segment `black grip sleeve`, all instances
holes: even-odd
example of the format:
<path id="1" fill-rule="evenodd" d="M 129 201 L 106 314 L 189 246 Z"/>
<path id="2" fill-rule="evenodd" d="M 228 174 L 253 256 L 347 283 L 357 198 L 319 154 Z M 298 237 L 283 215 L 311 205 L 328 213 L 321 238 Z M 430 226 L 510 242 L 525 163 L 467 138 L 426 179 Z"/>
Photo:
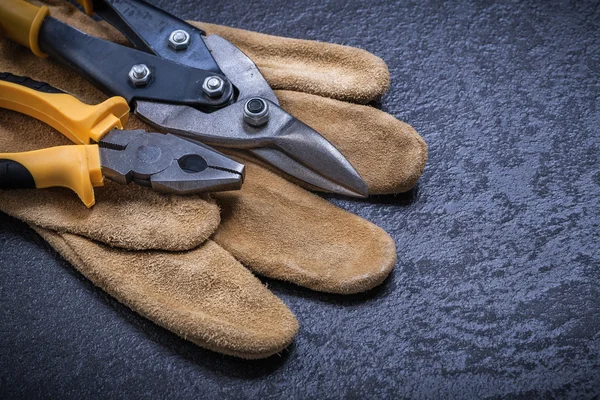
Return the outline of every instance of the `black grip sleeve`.
<path id="1" fill-rule="evenodd" d="M 54 94 L 52 93 L 60 94 L 64 92 L 46 83 L 42 82 L 36 81 L 30 78 L 15 75 L 8 72 L 0 72 L 0 80 L 24 86 L 26 87 L 40 92 Z"/>
<path id="2" fill-rule="evenodd" d="M 36 188 L 34 179 L 30 172 L 21 164 L 12 160 L 0 159 L 0 189 L 21 189 Z"/>

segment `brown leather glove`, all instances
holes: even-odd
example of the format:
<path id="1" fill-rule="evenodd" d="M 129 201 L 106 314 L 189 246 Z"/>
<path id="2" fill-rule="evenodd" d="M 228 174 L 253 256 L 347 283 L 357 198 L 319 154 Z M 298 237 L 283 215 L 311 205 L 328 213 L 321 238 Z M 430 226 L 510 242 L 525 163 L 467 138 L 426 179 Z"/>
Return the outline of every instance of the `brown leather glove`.
<path id="1" fill-rule="evenodd" d="M 61 254 L 94 283 L 137 312 L 196 344 L 220 352 L 246 358 L 262 358 L 280 351 L 294 339 L 298 324 L 288 308 L 241 264 L 264 276 L 290 281 L 312 289 L 338 293 L 355 293 L 372 288 L 384 280 L 395 264 L 396 252 L 392 239 L 380 228 L 331 204 L 272 173 L 243 153 L 233 152 L 247 164 L 246 180 L 242 191 L 187 197 L 158 194 L 135 186 L 124 187 L 110 182 L 96 191 L 97 205 L 88 211 L 71 192 L 59 189 L 31 191 L 0 191 L 0 210 L 28 222 Z M 202 24 L 203 29 L 225 36 L 254 60 L 276 92 L 283 108 L 321 133 L 342 151 L 369 185 L 369 193 L 393 193 L 409 190 L 421 174 L 426 160 L 426 145 L 411 127 L 374 108 L 353 103 L 367 103 L 386 92 L 390 79 L 383 61 L 361 50 L 336 45 L 274 37 L 235 29 Z M 105 97 L 80 77 L 49 60 L 38 59 L 27 50 L 5 40 L 0 41 L 0 70 L 45 81 L 89 103 L 101 102 Z M 0 109 L 0 152 L 22 151 L 69 143 L 61 135 L 34 119 Z M 93 35 L 115 41 L 126 42 L 109 24 L 95 22 L 62 0 L 48 1 L 53 16 Z M 133 118 L 127 128 L 152 129 Z"/>

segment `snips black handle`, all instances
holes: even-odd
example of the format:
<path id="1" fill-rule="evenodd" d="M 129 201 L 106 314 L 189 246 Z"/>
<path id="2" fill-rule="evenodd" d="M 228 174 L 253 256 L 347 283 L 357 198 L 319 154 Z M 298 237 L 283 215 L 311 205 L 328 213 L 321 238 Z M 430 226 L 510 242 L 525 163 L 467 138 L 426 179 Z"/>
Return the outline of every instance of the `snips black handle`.
<path id="1" fill-rule="evenodd" d="M 0 30 L 4 36 L 30 48 L 35 55 L 42 57 L 49 56 L 74 70 L 109 95 L 123 96 L 133 107 L 135 99 L 187 105 L 202 109 L 216 109 L 226 106 L 233 95 L 233 87 L 224 75 L 214 71 L 190 67 L 153 54 L 123 46 L 88 35 L 50 16 L 47 7 L 38 7 L 21 0 L 2 0 L 0 4 Z M 223 83 L 222 90 L 216 95 L 203 89 L 204 83 L 217 76 Z"/>
<path id="2" fill-rule="evenodd" d="M 77 0 L 84 8 L 88 15 L 96 14 L 122 32 L 131 43 L 139 50 L 159 56 L 159 57 L 219 74 L 223 74 L 208 48 L 202 39 L 205 32 L 174 16 L 142 0 Z"/>

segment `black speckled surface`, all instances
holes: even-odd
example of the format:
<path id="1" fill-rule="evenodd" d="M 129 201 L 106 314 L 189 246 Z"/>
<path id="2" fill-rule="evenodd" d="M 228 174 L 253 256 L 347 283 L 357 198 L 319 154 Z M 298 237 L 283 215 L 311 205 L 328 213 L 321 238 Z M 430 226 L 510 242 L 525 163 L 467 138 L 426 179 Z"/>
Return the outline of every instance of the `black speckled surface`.
<path id="1" fill-rule="evenodd" d="M 0 213 L 0 393 L 2 397 L 55 398 L 217 398 L 485 398 L 590 398 L 600 396 L 600 172 L 598 165 L 600 138 L 600 4 L 591 1 L 469 2 L 329 0 L 320 2 L 251 0 L 225 2 L 153 0 L 154 5 L 167 5 L 175 15 L 281 35 L 335 42 L 361 47 L 381 56 L 389 65 L 393 80 L 390 93 L 382 100 L 383 109 L 415 126 L 430 145 L 430 160 L 418 188 L 407 195 L 362 201 L 331 200 L 384 227 L 395 239 L 400 260 L 392 277 L 380 288 L 363 296 L 345 297 L 319 294 L 277 282 L 268 283 L 297 315 L 302 328 L 294 345 L 280 357 L 256 362 L 237 360 L 197 348 L 129 311 L 85 280 L 23 224 Z"/>

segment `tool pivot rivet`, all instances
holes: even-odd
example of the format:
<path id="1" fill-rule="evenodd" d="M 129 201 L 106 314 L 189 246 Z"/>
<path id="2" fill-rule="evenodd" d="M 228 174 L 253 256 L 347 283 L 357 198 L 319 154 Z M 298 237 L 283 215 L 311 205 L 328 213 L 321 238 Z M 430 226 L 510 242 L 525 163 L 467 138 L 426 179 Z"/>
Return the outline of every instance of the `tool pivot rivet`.
<path id="1" fill-rule="evenodd" d="M 182 32 L 176 32 L 173 37 L 175 42 L 180 43 L 181 43 L 186 40 L 186 35 Z"/>
<path id="2" fill-rule="evenodd" d="M 176 51 L 183 50 L 187 49 L 189 45 L 190 41 L 190 36 L 187 31 L 179 29 L 180 30 L 175 30 L 170 34 L 169 39 L 169 46 Z"/>
<path id="3" fill-rule="evenodd" d="M 204 92 L 210 97 L 217 97 L 221 96 L 224 92 L 224 83 L 223 79 L 217 76 L 208 76 L 204 81 L 202 87 Z"/>
<path id="4" fill-rule="evenodd" d="M 263 125 L 268 122 L 269 118 L 269 114 L 268 103 L 264 99 L 257 97 L 249 99 L 245 104 L 244 109 L 244 121 L 250 125 L 257 127 Z"/>
<path id="5" fill-rule="evenodd" d="M 136 86 L 144 86 L 150 81 L 151 73 L 148 67 L 144 64 L 135 64 L 131 69 L 128 74 L 131 82 Z"/>

